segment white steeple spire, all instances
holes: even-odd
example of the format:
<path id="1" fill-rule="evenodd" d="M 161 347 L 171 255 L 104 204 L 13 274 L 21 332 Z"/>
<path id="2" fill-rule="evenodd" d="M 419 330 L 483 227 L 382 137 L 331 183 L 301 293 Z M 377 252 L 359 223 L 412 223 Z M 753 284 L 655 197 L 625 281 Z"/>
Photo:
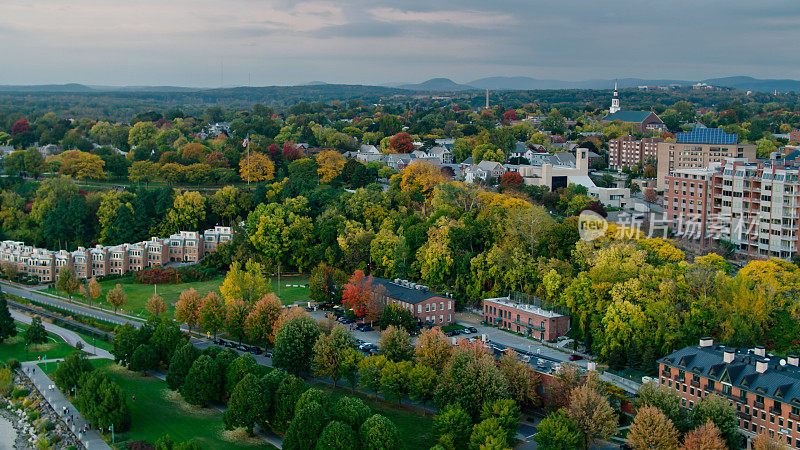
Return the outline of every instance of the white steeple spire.
<path id="1" fill-rule="evenodd" d="M 619 101 L 617 89 L 617 81 L 615 80 L 614 90 L 613 94 L 611 107 L 610 108 L 608 113 L 613 114 L 619 111 L 620 111 Z"/>

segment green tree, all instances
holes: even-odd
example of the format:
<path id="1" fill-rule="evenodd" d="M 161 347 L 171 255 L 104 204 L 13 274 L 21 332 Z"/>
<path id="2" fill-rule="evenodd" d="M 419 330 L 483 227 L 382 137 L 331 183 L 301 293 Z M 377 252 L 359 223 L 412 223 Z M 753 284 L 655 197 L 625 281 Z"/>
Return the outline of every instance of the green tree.
<path id="1" fill-rule="evenodd" d="M 352 397 L 341 397 L 333 407 L 331 415 L 333 420 L 340 421 L 350 426 L 353 430 L 360 429 L 360 427 L 371 415 L 370 409 L 361 399 Z"/>
<path id="2" fill-rule="evenodd" d="M 492 448 L 509 448 L 507 437 L 507 432 L 502 426 L 500 422 L 497 418 L 488 418 L 478 423 L 473 427 L 470 439 L 469 448 L 473 450 L 479 450 L 490 446 Z"/>
<path id="3" fill-rule="evenodd" d="M 472 418 L 459 405 L 447 405 L 434 416 L 433 423 L 434 430 L 439 437 L 448 434 L 452 435 L 453 441 L 453 448 L 465 448 L 468 443 L 472 428 Z"/>
<path id="4" fill-rule="evenodd" d="M 382 332 L 378 345 L 382 353 L 389 360 L 397 362 L 411 359 L 414 353 L 411 343 L 410 335 L 402 328 L 392 325 Z"/>
<path id="5" fill-rule="evenodd" d="M 191 343 L 186 343 L 174 352 L 170 362 L 166 379 L 167 384 L 170 389 L 177 390 L 183 385 L 184 381 L 194 362 L 199 356 L 199 352 L 195 346 Z"/>
<path id="6" fill-rule="evenodd" d="M 552 413 L 542 420 L 537 428 L 537 432 L 534 436 L 534 440 L 542 450 L 571 450 L 579 448 L 583 445 L 583 439 L 576 423 L 567 415 L 560 410 Z"/>
<path id="7" fill-rule="evenodd" d="M 228 401 L 227 408 L 223 415 L 223 421 L 227 429 L 231 429 L 237 427 L 244 427 L 251 436 L 253 433 L 254 424 L 262 422 L 266 413 L 267 406 L 263 400 L 262 387 L 257 378 L 252 374 L 248 372 L 235 386 Z"/>
<path id="8" fill-rule="evenodd" d="M 16 325 L 10 313 L 5 295 L 0 289 L 0 342 L 1 344 L 4 340 L 17 334 Z"/>
<path id="9" fill-rule="evenodd" d="M 238 383 L 249 374 L 256 374 L 258 369 L 258 365 L 252 355 L 248 353 L 244 353 L 235 358 L 228 366 L 225 372 L 225 383 L 224 392 L 231 393 Z"/>
<path id="10" fill-rule="evenodd" d="M 337 303 L 341 301 L 342 295 L 342 287 L 347 281 L 347 276 L 343 271 L 327 265 L 325 263 L 321 263 L 312 270 L 309 280 L 309 297 L 314 301 L 321 303 Z"/>
<path id="11" fill-rule="evenodd" d="M 474 351 L 466 349 L 457 349 L 453 356 L 443 370 L 434 397 L 437 408 L 450 404 L 458 404 L 473 417 L 478 418 L 480 407 L 486 402 L 492 402 L 498 399 L 509 397 L 508 383 L 496 366 L 492 357 L 484 353 L 476 355 Z"/>
<path id="12" fill-rule="evenodd" d="M 331 421 L 326 425 L 317 441 L 316 450 L 350 450 L 358 448 L 358 444 L 355 432 L 350 426 L 345 423 L 338 421 Z"/>
<path id="13" fill-rule="evenodd" d="M 302 406 L 295 415 L 290 424 L 283 442 L 283 448 L 290 450 L 302 450 L 315 448 L 318 440 L 324 428 L 327 421 L 327 414 L 324 409 L 319 403 L 313 401 Z"/>
<path id="14" fill-rule="evenodd" d="M 335 387 L 338 380 L 342 375 L 342 357 L 345 351 L 353 348 L 355 342 L 351 334 L 340 325 L 336 325 L 329 335 L 320 335 L 314 345 L 313 350 L 312 368 L 315 376 L 326 378 L 331 378 Z"/>
<path id="15" fill-rule="evenodd" d="M 140 344 L 137 330 L 131 323 L 127 323 L 116 327 L 114 331 L 114 339 L 112 342 L 112 349 L 111 353 L 115 356 L 115 361 L 121 365 L 126 366 L 129 364 L 131 356 L 138 346 Z"/>
<path id="16" fill-rule="evenodd" d="M 243 301 L 249 306 L 261 299 L 270 292 L 271 287 L 267 279 L 264 275 L 264 269 L 262 265 L 252 260 L 248 260 L 243 268 L 238 261 L 232 263 L 220 289 L 221 293 L 227 302 L 238 301 Z"/>
<path id="17" fill-rule="evenodd" d="M 401 444 L 399 433 L 395 425 L 387 418 L 379 414 L 375 414 L 366 420 L 361 426 L 359 430 L 359 434 L 362 450 L 387 450 L 400 448 Z"/>
<path id="18" fill-rule="evenodd" d="M 251 305 L 241 300 L 233 300 L 227 304 L 225 320 L 225 329 L 231 336 L 236 338 L 238 342 L 241 342 L 245 335 L 245 328 L 246 322 Z"/>
<path id="19" fill-rule="evenodd" d="M 301 395 L 308 387 L 300 378 L 290 375 L 282 379 L 275 392 L 274 399 L 274 410 L 270 422 L 274 430 L 281 432 L 286 431 L 296 411 L 296 404 Z"/>
<path id="20" fill-rule="evenodd" d="M 205 202 L 205 197 L 197 191 L 187 191 L 183 192 L 176 190 L 172 207 L 168 212 L 161 225 L 160 230 L 163 235 L 168 235 L 182 231 L 198 230 L 200 225 L 206 219 Z"/>
<path id="21" fill-rule="evenodd" d="M 40 316 L 36 316 L 32 318 L 31 323 L 25 331 L 23 335 L 26 345 L 38 344 L 42 344 L 47 342 L 47 333 L 45 329 Z"/>
<path id="22" fill-rule="evenodd" d="M 382 370 L 388 361 L 384 355 L 380 354 L 366 357 L 360 361 L 358 370 L 359 376 L 359 385 L 370 390 L 377 392 L 380 390 L 380 386 L 382 374 Z"/>
<path id="23" fill-rule="evenodd" d="M 53 375 L 53 379 L 56 385 L 63 391 L 68 391 L 79 384 L 81 378 L 84 374 L 92 371 L 92 368 L 85 354 L 79 351 L 75 351 L 68 355 L 58 366 Z"/>
<path id="24" fill-rule="evenodd" d="M 728 444 L 729 448 L 736 448 L 739 446 L 741 437 L 738 431 L 738 420 L 735 409 L 728 401 L 717 395 L 712 394 L 704 397 L 696 403 L 692 411 L 692 422 L 695 427 L 701 426 L 709 420 L 719 429 L 723 437 Z"/>
<path id="25" fill-rule="evenodd" d="M 691 427 L 686 409 L 681 406 L 681 398 L 674 389 L 670 389 L 665 386 L 653 382 L 649 382 L 642 385 L 637 392 L 633 403 L 636 410 L 647 405 L 658 408 L 675 426 L 682 433 L 687 432 Z"/>
<path id="26" fill-rule="evenodd" d="M 490 418 L 494 418 L 498 420 L 501 426 L 507 433 L 507 439 L 511 440 L 516 433 L 520 417 L 520 410 L 515 401 L 511 399 L 502 399 L 489 403 L 484 403 L 481 412 L 481 419 L 485 420 Z"/>
<path id="27" fill-rule="evenodd" d="M 115 432 L 124 432 L 130 428 L 131 416 L 129 408 L 126 402 L 126 396 L 122 389 L 106 375 L 96 371 L 92 371 L 83 375 L 79 383 L 75 401 L 75 406 L 92 425 L 92 426 L 101 430 L 106 430 L 113 424 Z"/>
<path id="28" fill-rule="evenodd" d="M 314 345 L 320 333 L 319 325 L 307 315 L 289 320 L 281 325 L 276 334 L 273 355 L 273 363 L 277 367 L 296 374 L 308 371 L 311 366 Z"/>
<path id="29" fill-rule="evenodd" d="M 220 373 L 218 364 L 210 357 L 206 355 L 202 355 L 193 363 L 186 377 L 184 384 L 180 389 L 180 393 L 187 402 L 194 405 L 204 406 L 217 396 L 222 382 L 222 377 Z"/>
<path id="30" fill-rule="evenodd" d="M 409 379 L 413 364 L 411 361 L 403 361 L 395 362 L 390 360 L 384 366 L 381 371 L 380 388 L 381 392 L 388 398 L 393 398 L 400 402 L 409 394 Z"/>
<path id="31" fill-rule="evenodd" d="M 132 355 L 128 368 L 133 371 L 145 372 L 157 368 L 158 364 L 157 357 L 150 346 L 146 344 L 143 344 L 138 346 Z"/>
<path id="32" fill-rule="evenodd" d="M 416 363 L 409 374 L 408 380 L 409 386 L 409 393 L 411 397 L 416 399 L 425 403 L 433 399 L 435 390 L 438 382 L 438 375 L 434 369 L 426 365 L 420 363 Z"/>

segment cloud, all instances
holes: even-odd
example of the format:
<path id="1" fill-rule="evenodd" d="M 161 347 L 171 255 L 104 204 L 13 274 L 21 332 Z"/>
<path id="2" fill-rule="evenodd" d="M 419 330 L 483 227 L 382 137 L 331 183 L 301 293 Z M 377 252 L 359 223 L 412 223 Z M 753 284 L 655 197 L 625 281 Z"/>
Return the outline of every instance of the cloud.
<path id="1" fill-rule="evenodd" d="M 395 8 L 382 7 L 369 10 L 374 19 L 384 22 L 414 22 L 428 25 L 435 24 L 448 24 L 468 27 L 491 28 L 513 25 L 516 21 L 513 16 L 505 13 L 501 13 L 474 11 L 443 10 L 439 11 L 420 11 L 402 10 Z"/>

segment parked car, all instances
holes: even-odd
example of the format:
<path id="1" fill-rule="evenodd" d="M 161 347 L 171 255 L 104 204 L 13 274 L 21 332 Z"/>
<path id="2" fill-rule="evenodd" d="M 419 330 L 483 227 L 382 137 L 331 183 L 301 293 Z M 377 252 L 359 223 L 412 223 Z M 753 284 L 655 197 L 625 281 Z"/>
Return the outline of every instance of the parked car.
<path id="1" fill-rule="evenodd" d="M 381 353 L 381 351 L 378 347 L 370 349 L 368 353 L 371 355 L 376 355 Z"/>
<path id="2" fill-rule="evenodd" d="M 357 327 L 357 330 L 363 332 L 373 331 L 373 327 L 368 324 L 362 324 Z"/>
<path id="3" fill-rule="evenodd" d="M 583 358 L 582 356 L 578 355 L 571 355 L 569 358 L 570 361 L 575 361 L 582 360 Z"/>
<path id="4" fill-rule="evenodd" d="M 364 343 L 359 346 L 359 350 L 363 352 L 368 353 L 373 349 L 377 349 L 377 345 L 370 343 Z"/>
<path id="5" fill-rule="evenodd" d="M 355 343 L 356 341 L 357 346 L 359 346 L 364 343 L 367 342 L 363 340 L 358 338 L 355 338 Z"/>
<path id="6" fill-rule="evenodd" d="M 310 311 L 315 311 L 315 307 L 311 306 L 306 306 L 305 309 L 307 311 L 312 312 Z"/>
<path id="7" fill-rule="evenodd" d="M 471 332 L 469 333 L 476 333 L 479 331 L 474 327 L 470 327 L 466 328 Z"/>
<path id="8" fill-rule="evenodd" d="M 257 355 L 260 355 L 264 351 L 259 347 L 254 346 L 250 348 L 250 353 Z"/>
<path id="9" fill-rule="evenodd" d="M 235 347 L 237 350 L 245 352 L 249 352 L 249 347 L 245 345 L 239 345 Z"/>
<path id="10" fill-rule="evenodd" d="M 265 357 L 272 358 L 273 356 L 272 352 L 270 351 L 266 351 L 264 354 Z"/>
<path id="11" fill-rule="evenodd" d="M 340 321 L 343 324 L 351 324 L 355 322 L 355 320 L 354 319 L 346 318 L 341 318 Z"/>

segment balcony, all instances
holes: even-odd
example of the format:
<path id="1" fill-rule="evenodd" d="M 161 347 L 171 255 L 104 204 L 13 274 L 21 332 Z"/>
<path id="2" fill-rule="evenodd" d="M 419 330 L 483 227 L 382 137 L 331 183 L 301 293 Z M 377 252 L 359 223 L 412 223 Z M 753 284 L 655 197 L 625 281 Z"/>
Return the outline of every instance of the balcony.
<path id="1" fill-rule="evenodd" d="M 530 324 L 524 323 L 520 321 L 513 321 L 510 323 L 528 328 L 532 330 L 543 332 L 546 331 L 544 327 L 537 326 Z"/>

